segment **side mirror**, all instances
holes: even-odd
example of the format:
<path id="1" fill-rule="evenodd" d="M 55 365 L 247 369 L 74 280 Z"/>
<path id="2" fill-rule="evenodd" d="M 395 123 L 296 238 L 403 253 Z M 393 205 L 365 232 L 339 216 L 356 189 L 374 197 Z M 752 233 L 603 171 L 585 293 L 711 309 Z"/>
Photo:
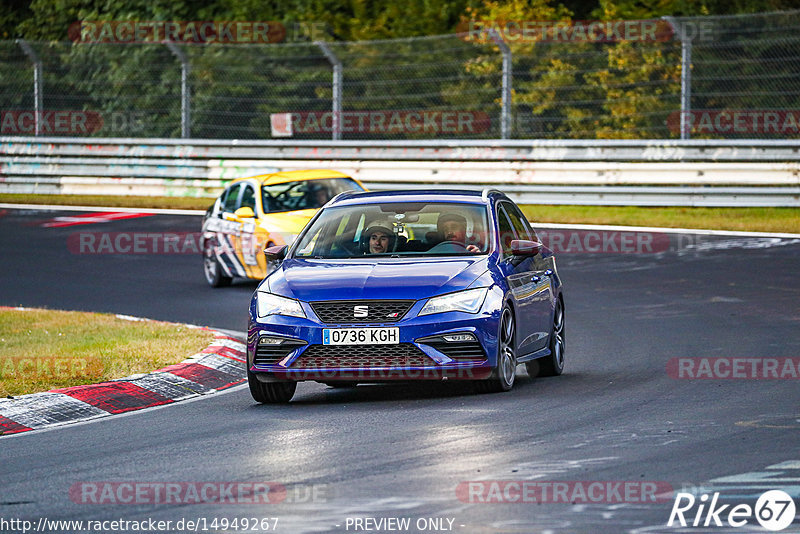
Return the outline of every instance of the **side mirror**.
<path id="1" fill-rule="evenodd" d="M 245 206 L 246 207 L 241 207 L 234 212 L 235 217 L 239 219 L 246 219 L 255 218 L 255 213 L 252 208 Z"/>
<path id="2" fill-rule="evenodd" d="M 541 251 L 543 245 L 538 242 L 526 240 L 512 240 L 510 244 L 512 253 L 515 256 L 533 256 L 537 254 Z"/>
<path id="3" fill-rule="evenodd" d="M 287 245 L 276 245 L 265 249 L 264 252 L 267 262 L 272 262 L 281 261 L 285 258 L 288 247 Z"/>

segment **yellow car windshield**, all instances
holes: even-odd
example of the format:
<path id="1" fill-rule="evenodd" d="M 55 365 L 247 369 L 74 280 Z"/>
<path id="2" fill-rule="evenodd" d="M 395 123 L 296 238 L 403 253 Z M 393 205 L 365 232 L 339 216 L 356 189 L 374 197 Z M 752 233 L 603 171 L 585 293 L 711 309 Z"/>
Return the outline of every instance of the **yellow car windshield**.
<path id="1" fill-rule="evenodd" d="M 336 195 L 342 192 L 352 190 L 360 191 L 364 189 L 350 178 L 329 178 L 322 179 L 294 181 L 262 186 L 262 199 L 265 213 L 272 213 L 310 209 L 317 209 L 321 207 Z"/>

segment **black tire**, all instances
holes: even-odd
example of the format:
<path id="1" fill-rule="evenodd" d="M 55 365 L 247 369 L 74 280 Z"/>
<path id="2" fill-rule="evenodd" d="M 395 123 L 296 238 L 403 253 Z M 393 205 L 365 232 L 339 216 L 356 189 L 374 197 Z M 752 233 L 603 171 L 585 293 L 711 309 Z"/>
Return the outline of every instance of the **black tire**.
<path id="1" fill-rule="evenodd" d="M 288 403 L 294 395 L 297 385 L 297 381 L 265 382 L 259 381 L 254 373 L 248 371 L 248 383 L 251 394 L 255 401 L 264 404 L 279 404 Z"/>
<path id="2" fill-rule="evenodd" d="M 232 281 L 232 277 L 225 276 L 214 254 L 212 245 L 209 240 L 205 242 L 203 253 L 203 257 L 204 275 L 209 285 L 216 288 L 229 286 Z"/>
<path id="3" fill-rule="evenodd" d="M 353 388 L 357 386 L 359 382 L 351 381 L 332 381 L 323 383 L 327 386 L 336 389 L 344 389 Z"/>
<path id="4" fill-rule="evenodd" d="M 562 375 L 565 361 L 564 357 L 565 351 L 565 314 L 563 304 L 560 297 L 556 302 L 549 341 L 550 356 L 526 362 L 526 366 L 529 376 L 533 377 L 540 376 L 544 377 Z"/>
<path id="5" fill-rule="evenodd" d="M 502 309 L 498 337 L 497 364 L 489 378 L 475 383 L 478 393 L 492 393 L 508 391 L 512 389 L 515 381 L 516 366 L 515 339 L 515 324 L 514 315 L 510 307 L 507 305 Z"/>

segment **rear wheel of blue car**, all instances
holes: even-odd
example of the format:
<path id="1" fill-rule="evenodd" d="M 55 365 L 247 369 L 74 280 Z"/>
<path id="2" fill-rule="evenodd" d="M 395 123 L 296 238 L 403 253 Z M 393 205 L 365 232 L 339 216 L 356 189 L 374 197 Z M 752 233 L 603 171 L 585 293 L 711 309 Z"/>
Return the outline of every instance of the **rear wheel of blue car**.
<path id="1" fill-rule="evenodd" d="M 517 364 L 515 349 L 515 322 L 513 312 L 507 304 L 501 313 L 498 341 L 497 364 L 489 378 L 485 380 L 476 382 L 477 390 L 482 393 L 502 392 L 511 390 L 514 384 Z"/>
<path id="2" fill-rule="evenodd" d="M 536 360 L 531 361 L 526 363 L 526 368 L 530 377 L 543 376 L 557 376 L 562 374 L 564 368 L 565 358 L 565 317 L 564 308 L 560 298 L 556 300 L 556 306 L 554 311 L 549 343 L 550 355 Z"/>
<path id="3" fill-rule="evenodd" d="M 269 404 L 286 403 L 290 401 L 296 391 L 297 381 L 265 382 L 261 382 L 257 377 L 255 373 L 248 371 L 248 383 L 251 394 L 254 400 L 263 404 Z"/>

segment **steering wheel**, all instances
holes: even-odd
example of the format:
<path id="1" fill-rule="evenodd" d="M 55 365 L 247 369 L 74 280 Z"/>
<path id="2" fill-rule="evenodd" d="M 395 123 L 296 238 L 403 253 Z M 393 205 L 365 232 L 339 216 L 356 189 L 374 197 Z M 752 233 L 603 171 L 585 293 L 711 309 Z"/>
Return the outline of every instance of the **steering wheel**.
<path id="1" fill-rule="evenodd" d="M 443 241 L 428 250 L 428 253 L 439 252 L 447 252 L 448 246 L 453 247 L 453 246 L 457 247 L 459 252 L 462 250 L 466 251 L 466 245 L 458 241 L 446 240 L 448 241 Z"/>

